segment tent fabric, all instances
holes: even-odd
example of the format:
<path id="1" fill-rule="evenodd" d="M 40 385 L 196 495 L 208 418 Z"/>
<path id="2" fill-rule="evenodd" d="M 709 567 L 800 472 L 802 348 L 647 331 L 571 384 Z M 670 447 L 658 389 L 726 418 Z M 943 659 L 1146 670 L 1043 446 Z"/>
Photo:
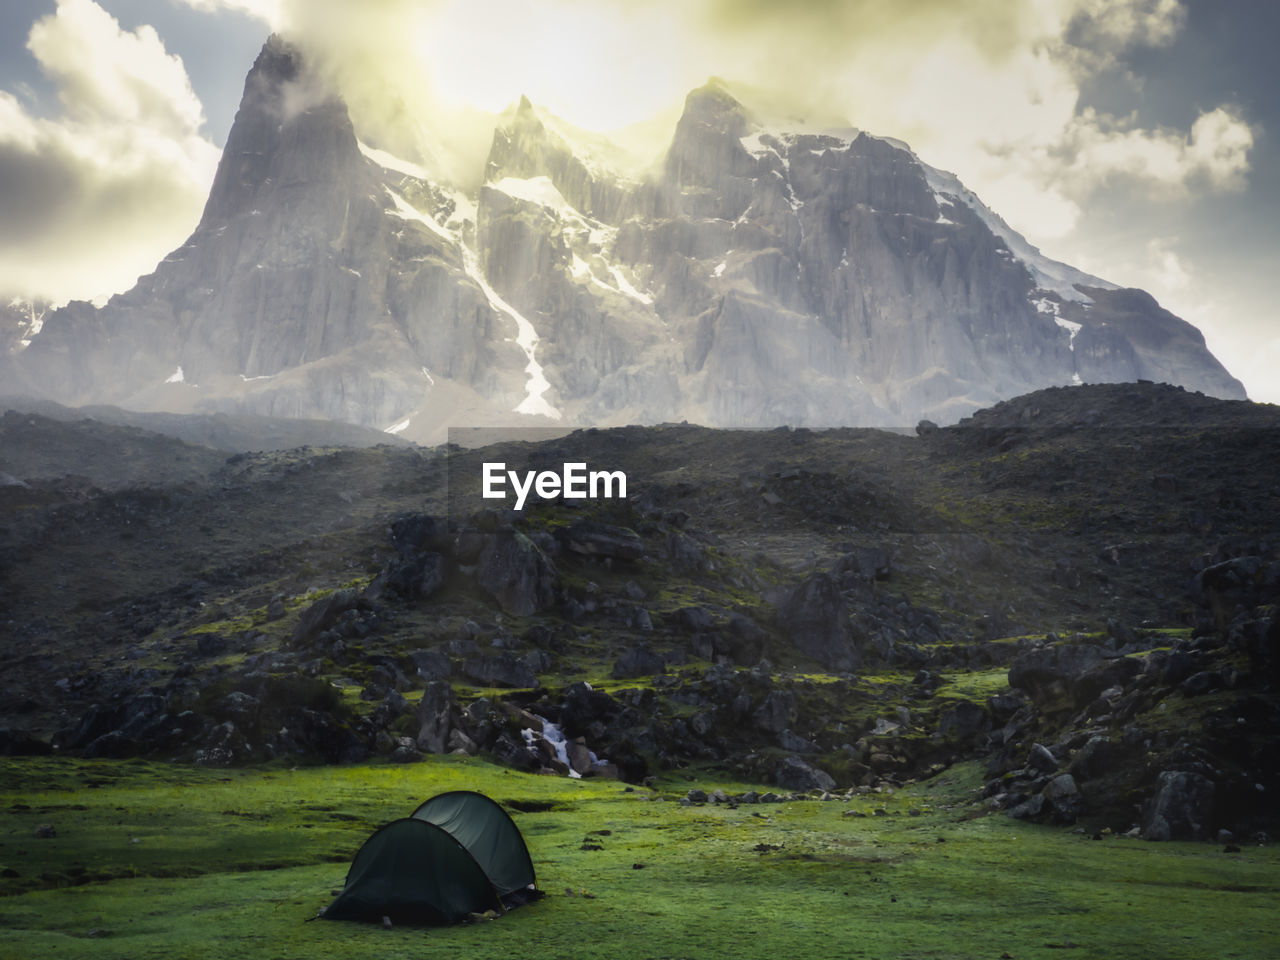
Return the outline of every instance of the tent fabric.
<path id="1" fill-rule="evenodd" d="M 468 914 L 501 909 L 500 899 L 480 866 L 461 844 L 445 830 L 424 821 L 405 817 L 380 828 L 366 841 L 354 859 L 341 894 L 324 912 L 325 918 L 376 921 L 387 915 L 393 922 L 450 923 L 465 919 Z"/>
<path id="2" fill-rule="evenodd" d="M 463 845 L 484 871 L 501 897 L 525 889 L 536 882 L 531 858 L 520 831 L 506 811 L 491 798 L 473 791 L 452 791 L 435 796 L 418 807 L 410 817 L 435 824 L 447 831 Z"/>
<path id="3" fill-rule="evenodd" d="M 349 870 L 343 890 L 322 913 L 325 918 L 376 921 L 388 916 L 395 923 L 450 923 L 466 919 L 469 914 L 504 910 L 503 897 L 511 907 L 537 895 L 531 857 L 517 826 L 496 801 L 472 791 L 455 791 L 438 795 L 417 808 L 411 817 L 396 820 L 375 831 L 358 851 Z"/>

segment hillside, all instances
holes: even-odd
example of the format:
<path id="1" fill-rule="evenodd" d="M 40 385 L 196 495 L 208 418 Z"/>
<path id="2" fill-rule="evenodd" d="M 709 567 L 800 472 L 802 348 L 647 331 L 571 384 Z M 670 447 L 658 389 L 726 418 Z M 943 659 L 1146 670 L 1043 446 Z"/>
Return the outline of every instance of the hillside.
<path id="1" fill-rule="evenodd" d="M 577 431 L 561 438 L 469 448 L 311 448 L 228 457 L 131 428 L 131 460 L 150 464 L 144 477 L 123 477 L 107 458 L 72 457 L 81 479 L 15 459 L 17 450 L 66 450 L 121 443 L 110 426 L 33 420 L 0 434 L 0 468 L 22 482 L 0 487 L 5 749 L 96 756 L 178 757 L 215 767 L 285 756 L 334 762 L 463 750 L 520 768 L 642 779 L 665 769 L 712 769 L 784 790 L 874 788 L 928 777 L 966 758 L 988 764 L 987 802 L 1023 815 L 1189 837 L 1268 828 L 1280 768 L 1274 606 L 1280 586 L 1280 415 L 1273 407 L 1210 399 L 1163 385 L 1130 384 L 1051 389 L 1007 402 L 945 429 L 922 423 L 916 436 L 869 430 L 720 431 L 685 425 Z M 520 471 L 579 462 L 628 474 L 627 500 L 541 502 L 515 514 L 476 497 L 485 461 Z M 1185 814 L 1154 821 L 1173 781 Z"/>

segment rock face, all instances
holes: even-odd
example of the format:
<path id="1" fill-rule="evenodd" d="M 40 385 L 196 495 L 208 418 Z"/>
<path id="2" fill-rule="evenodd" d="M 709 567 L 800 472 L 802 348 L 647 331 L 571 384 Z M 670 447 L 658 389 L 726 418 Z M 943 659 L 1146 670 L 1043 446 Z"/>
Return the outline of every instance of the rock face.
<path id="1" fill-rule="evenodd" d="M 555 565 L 526 537 L 517 531 L 506 529 L 490 535 L 481 553 L 476 571 L 476 579 L 479 586 L 499 603 L 503 610 L 518 615 L 527 615 L 547 606 L 554 600 L 556 580 Z"/>
<path id="2" fill-rule="evenodd" d="M 861 654 L 855 644 L 848 609 L 835 582 L 826 573 L 815 573 L 798 585 L 777 607 L 778 624 L 793 640 L 799 650 L 821 663 L 836 670 L 849 670 L 861 665 Z"/>
<path id="3" fill-rule="evenodd" d="M 1213 782 L 1198 773 L 1179 771 L 1162 772 L 1157 781 L 1154 795 L 1144 804 L 1140 827 L 1143 838 L 1148 840 L 1199 839 L 1205 836 L 1212 812 L 1215 790 Z"/>
<path id="4" fill-rule="evenodd" d="M 148 409 L 236 411 L 345 420 L 435 441 L 450 421 L 614 423 L 690 420 L 722 426 L 946 423 L 1004 397 L 1079 381 L 1164 380 L 1223 397 L 1244 397 L 1242 388 L 1209 353 L 1200 334 L 1139 290 L 1124 290 L 1043 257 L 951 175 L 922 163 L 905 145 L 854 130 L 819 133 L 768 127 L 717 81 L 690 93 L 662 166 L 640 181 L 613 172 L 595 143 L 523 101 L 495 132 L 481 188 L 471 195 L 357 141 L 343 101 L 322 88 L 290 46 L 273 37 L 252 69 L 202 220 L 189 240 L 132 289 L 99 309 L 75 302 L 19 329 L 6 378 L 33 394 L 73 403 L 110 402 Z"/>

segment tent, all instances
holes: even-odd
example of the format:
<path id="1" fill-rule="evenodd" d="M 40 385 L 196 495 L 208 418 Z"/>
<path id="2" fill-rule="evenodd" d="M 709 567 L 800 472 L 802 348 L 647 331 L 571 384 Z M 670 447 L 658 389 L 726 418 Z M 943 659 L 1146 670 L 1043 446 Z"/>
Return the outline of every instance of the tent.
<path id="1" fill-rule="evenodd" d="M 438 795 L 419 806 L 410 817 L 394 821 L 377 830 L 356 854 L 341 893 L 323 912 L 324 918 L 377 921 L 386 916 L 396 923 L 449 923 L 466 919 L 469 914 L 503 909 L 526 901 L 534 891 L 535 878 L 531 858 L 518 828 L 507 813 L 492 799 L 472 791 L 455 791 Z"/>

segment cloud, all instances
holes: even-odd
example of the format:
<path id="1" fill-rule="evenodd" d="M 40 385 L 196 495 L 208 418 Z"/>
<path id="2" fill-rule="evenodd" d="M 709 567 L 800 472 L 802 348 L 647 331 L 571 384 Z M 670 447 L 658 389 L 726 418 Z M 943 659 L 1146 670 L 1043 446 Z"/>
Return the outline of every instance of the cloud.
<path id="1" fill-rule="evenodd" d="M 906 140 L 929 162 L 952 169 L 1016 223 L 1023 212 L 1033 232 L 1048 238 L 1072 230 L 1093 191 L 1120 179 L 1157 189 L 1239 189 L 1248 174 L 1253 131 L 1243 115 L 1225 106 L 1203 112 L 1188 131 L 1147 127 L 1133 117 L 1114 117 L 1083 107 L 1080 92 L 1091 79 L 1125 77 L 1124 56 L 1137 49 L 1170 45 L 1186 24 L 1183 0 L 1045 0 L 1014 5 L 1004 0 L 805 0 L 784 4 L 763 0 L 651 0 L 643 4 L 600 0 L 381 0 L 183 0 L 194 7 L 251 10 L 300 42 L 348 99 L 357 127 L 389 148 L 417 152 L 417 159 L 455 150 L 450 138 L 480 144 L 491 115 L 525 94 L 570 122 L 596 131 L 622 127 L 665 113 L 670 121 L 687 92 L 713 74 L 765 91 L 791 115 L 838 114 L 866 130 Z"/>
<path id="2" fill-rule="evenodd" d="M 1226 104 L 1205 110 L 1185 128 L 1159 127 L 1089 109 L 1081 91 L 1101 78 L 1123 78 L 1131 51 L 1170 44 L 1186 25 L 1182 0 L 1050 0 L 1013 4 L 1003 0 L 808 0 L 781 5 L 771 0 L 538 0 L 190 0 L 178 0 L 194 10 L 250 15 L 302 44 L 319 73 L 343 93 L 363 138 L 464 180 L 478 175 L 496 112 L 525 94 L 571 123 L 602 131 L 652 119 L 644 146 L 653 154 L 664 147 L 685 94 L 713 74 L 768 93 L 784 115 L 839 115 L 865 130 L 906 140 L 926 162 L 951 169 L 1037 244 L 1073 234 L 1101 191 L 1124 187 L 1136 202 L 1169 204 L 1210 192 L 1246 187 L 1254 132 L 1247 116 Z M 32 50 L 58 85 L 64 114 L 53 121 L 33 118 L 13 96 L 0 99 L 0 177 L 28 186 L 2 200 L 22 215 L 1 227 L 0 288 L 12 284 L 17 262 L 12 237 L 22 232 L 51 242 L 32 246 L 27 278 L 89 235 L 107 248 L 89 226 L 106 223 L 107 208 L 135 211 L 120 231 L 137 234 L 136 256 L 114 276 L 145 270 L 193 224 L 215 158 L 199 131 L 200 108 L 177 58 L 169 57 L 151 29 L 125 32 L 90 0 L 65 0 L 32 33 Z M 154 253 L 142 256 L 144 233 Z"/>
<path id="3" fill-rule="evenodd" d="M 180 59 L 169 54 L 152 27 L 127 32 L 93 0 L 59 0 L 56 12 L 37 21 L 29 33 L 28 47 L 57 90 L 62 115 L 50 118 L 33 115 L 15 96 L 0 90 L 0 293 L 56 300 L 96 297 L 125 288 L 186 237 L 199 217 L 218 158 L 217 149 L 199 133 L 204 114 Z"/>
<path id="4" fill-rule="evenodd" d="M 283 9 L 283 0 L 177 0 L 196 11 L 207 12 L 216 12 L 227 11 L 244 14 L 257 18 L 273 28 L 280 26 L 284 22 Z"/>
<path id="5" fill-rule="evenodd" d="M 1181 0 L 1084 0 L 1076 4 L 1067 24 L 1067 34 L 1076 47 L 1101 53 L 1114 54 L 1135 46 L 1165 46 L 1171 44 L 1186 23 L 1187 11 Z"/>

